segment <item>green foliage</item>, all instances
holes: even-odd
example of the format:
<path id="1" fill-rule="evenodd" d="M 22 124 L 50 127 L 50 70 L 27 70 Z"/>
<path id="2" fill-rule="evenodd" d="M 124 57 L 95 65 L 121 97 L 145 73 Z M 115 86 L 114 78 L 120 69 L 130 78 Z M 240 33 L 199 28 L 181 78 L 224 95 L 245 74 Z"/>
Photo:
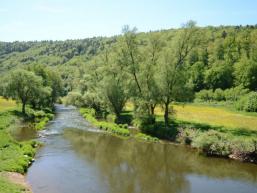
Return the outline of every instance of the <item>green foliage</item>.
<path id="1" fill-rule="evenodd" d="M 195 137 L 192 142 L 192 146 L 200 149 L 205 153 L 208 155 L 225 156 L 227 156 L 231 154 L 232 152 L 230 142 L 227 136 L 218 132 L 213 130 L 209 130 Z"/>
<path id="2" fill-rule="evenodd" d="M 135 138 L 140 140 L 153 142 L 157 142 L 160 140 L 158 138 L 154 137 L 151 136 L 143 133 L 137 133 L 135 136 Z"/>
<path id="3" fill-rule="evenodd" d="M 32 120 L 33 125 L 36 130 L 40 130 L 44 129 L 47 123 L 54 118 L 54 115 L 52 111 L 51 113 L 51 111 L 47 113 L 45 109 L 45 111 L 41 110 L 37 111 L 38 110 L 34 110 L 29 108 L 27 114 L 26 119 L 30 120 L 31 122 Z"/>
<path id="4" fill-rule="evenodd" d="M 209 102 L 209 101 L 213 100 L 213 91 L 211 90 L 204 90 L 206 89 L 199 91 L 201 92 L 196 93 L 196 100 L 199 101 Z"/>
<path id="5" fill-rule="evenodd" d="M 83 106 L 84 105 L 84 101 L 81 94 L 78 92 L 69 92 L 67 96 L 64 99 L 64 104 L 67 105 L 73 105 L 79 107 Z"/>
<path id="6" fill-rule="evenodd" d="M 235 105 L 238 110 L 241 110 L 249 112 L 257 112 L 257 92 L 250 92 L 250 93 L 242 97 L 236 104 L 237 105 Z"/>
<path id="7" fill-rule="evenodd" d="M 61 85 L 61 81 L 57 74 L 53 72 L 47 70 L 41 66 L 33 66 L 33 71 L 29 71 L 20 69 L 13 71 L 5 77 L 6 81 L 3 87 L 3 93 L 5 97 L 14 99 L 18 102 L 22 102 L 22 112 L 26 115 L 25 109 L 26 105 L 30 104 L 33 109 L 42 109 L 47 107 L 52 108 L 58 97 L 60 96 L 62 87 Z"/>
<path id="8" fill-rule="evenodd" d="M 0 176 L 0 193 L 24 193 L 24 188 L 18 185 L 12 183 L 7 180 L 2 176 Z"/>
<path id="9" fill-rule="evenodd" d="M 191 145 L 193 147 L 198 149 L 204 154 L 210 156 L 214 156 L 229 157 L 230 155 L 234 155 L 238 154 L 242 155 L 246 155 L 250 153 L 255 151 L 256 146 L 255 145 L 255 141 L 250 138 L 245 138 L 241 136 L 234 136 L 228 133 L 221 132 L 214 130 L 210 128 L 206 131 L 201 130 L 201 128 L 187 128 L 185 127 L 180 129 L 176 140 L 187 145 Z"/>
<path id="10" fill-rule="evenodd" d="M 0 112 L 0 130 L 6 129 L 7 128 L 13 124 L 14 122 L 15 124 L 16 117 L 10 112 Z"/>
<path id="11" fill-rule="evenodd" d="M 205 91 L 196 95 L 196 100 L 207 101 L 228 101 L 232 103 L 238 100 L 242 90 L 228 90 L 240 85 L 243 89 L 247 88 L 251 91 L 256 91 L 256 66 L 257 58 L 256 43 L 257 31 L 256 27 L 242 26 L 197 27 L 194 21 L 189 21 L 179 29 L 175 29 L 144 33 L 138 33 L 136 28 L 124 27 L 122 35 L 108 38 L 95 38 L 80 40 L 54 41 L 0 43 L 0 73 L 8 72 L 16 67 L 23 68 L 33 72 L 37 76 L 41 77 L 43 88 L 28 101 L 34 108 L 41 109 L 45 106 L 51 106 L 60 95 L 68 95 L 71 104 L 95 109 L 98 115 L 105 118 L 107 114 L 115 114 L 117 123 L 120 122 L 122 111 L 127 100 L 131 100 L 135 105 L 135 112 L 139 107 L 144 119 L 150 120 L 155 117 L 155 109 L 159 104 L 167 110 L 164 110 L 166 126 L 168 126 L 170 104 L 175 101 L 192 101 L 194 92 L 211 89 L 215 92 Z M 0 88 L 0 93 L 4 93 L 5 81 L 1 81 Z"/>
<path id="12" fill-rule="evenodd" d="M 25 105 L 36 96 L 40 95 L 43 91 L 42 81 L 41 77 L 35 75 L 33 72 L 29 72 L 25 70 L 17 70 L 13 72 L 12 72 L 8 78 L 8 83 L 4 93 L 6 97 L 9 97 L 16 100 L 20 101 L 22 104 L 22 112 L 25 113 Z"/>
<path id="13" fill-rule="evenodd" d="M 205 66 L 203 62 L 199 61 L 195 63 L 190 67 L 190 82 L 193 86 L 194 91 L 199 91 L 203 89 L 204 87 L 204 76 Z"/>
<path id="14" fill-rule="evenodd" d="M 244 87 L 240 85 L 240 86 L 235 87 L 228 89 L 224 90 L 225 98 L 226 101 L 238 101 L 240 98 L 241 97 L 249 93 L 249 89 L 245 89 Z"/>
<path id="15" fill-rule="evenodd" d="M 149 135 L 152 136 L 156 137 L 160 139 L 173 140 L 175 140 L 177 134 L 177 130 L 175 126 L 172 124 L 171 126 L 167 127 L 162 123 L 164 122 L 157 122 L 155 123 L 150 125 L 146 125 L 140 129 L 141 132 Z"/>
<path id="16" fill-rule="evenodd" d="M 26 171 L 30 164 L 34 155 L 35 155 L 35 142 L 25 142 L 19 143 L 14 141 L 9 134 L 5 131 L 0 131 L 0 142 L 1 140 L 0 147 L 0 171 L 12 171 L 22 173 L 26 172 Z"/>
<path id="17" fill-rule="evenodd" d="M 257 92 L 251 92 L 248 96 L 248 98 L 244 109 L 246 110 L 244 111 L 251 112 L 257 112 Z"/>
<path id="18" fill-rule="evenodd" d="M 217 61 L 217 63 L 213 64 L 212 67 L 205 71 L 205 79 L 204 81 L 207 88 L 212 89 L 220 88 L 223 89 L 229 88 L 232 86 L 233 82 L 233 77 L 232 75 L 233 69 L 230 65 L 225 63 L 225 61 Z"/>
<path id="19" fill-rule="evenodd" d="M 229 89 L 224 90 L 220 89 L 219 88 L 213 91 L 214 90 L 202 90 L 195 94 L 195 101 L 198 102 L 206 102 L 217 101 L 215 102 L 225 101 L 232 102 L 232 103 L 237 101 L 240 99 L 244 98 L 249 92 L 249 90 L 241 86 L 237 86 Z M 240 109 L 241 108 L 237 109 L 240 110 Z M 243 101 L 239 102 L 240 103 Z"/>
<path id="20" fill-rule="evenodd" d="M 242 58 L 239 62 L 235 64 L 235 73 L 234 71 L 235 79 L 235 84 L 238 85 L 242 85 L 246 88 L 250 89 L 251 90 L 256 90 L 257 88 L 257 62 L 250 59 Z"/>
<path id="21" fill-rule="evenodd" d="M 129 131 L 126 127 L 128 126 L 124 125 L 120 125 L 110 122 L 102 121 L 98 121 L 95 117 L 95 110 L 93 109 L 81 108 L 80 111 L 84 118 L 92 124 L 99 128 L 99 129 L 104 130 L 113 134 L 126 137 L 130 136 L 130 132 Z"/>
<path id="22" fill-rule="evenodd" d="M 111 114 L 110 114 L 106 116 L 106 120 L 109 122 L 115 123 L 114 122 L 116 121 L 117 117 L 115 115 Z"/>
<path id="23" fill-rule="evenodd" d="M 42 90 L 43 92 L 38 96 L 34 97 L 34 98 L 31 102 L 31 104 L 38 108 L 45 107 L 52 107 L 53 105 L 57 100 L 59 96 L 62 96 L 63 92 L 63 82 L 62 82 L 60 74 L 52 69 L 46 66 L 42 65 L 32 65 L 27 67 L 28 70 L 34 72 L 36 75 L 41 77 L 43 82 L 44 89 Z"/>

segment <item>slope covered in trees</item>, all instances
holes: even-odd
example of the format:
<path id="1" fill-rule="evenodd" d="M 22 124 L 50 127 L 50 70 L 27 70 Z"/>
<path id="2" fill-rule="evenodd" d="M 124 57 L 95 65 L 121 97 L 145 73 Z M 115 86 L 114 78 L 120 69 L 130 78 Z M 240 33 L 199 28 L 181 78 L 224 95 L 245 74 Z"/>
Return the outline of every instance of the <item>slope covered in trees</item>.
<path id="1" fill-rule="evenodd" d="M 17 68 L 30 69 L 38 65 L 45 65 L 54 71 L 58 71 L 63 81 L 64 88 L 63 95 L 71 91 L 78 91 L 78 97 L 83 97 L 83 103 L 87 103 L 98 111 L 110 111 L 119 116 L 127 100 L 133 101 L 137 107 L 139 116 L 146 113 L 148 117 L 154 116 L 154 109 L 157 104 L 163 105 L 165 109 L 165 119 L 168 123 L 169 106 L 172 101 L 192 101 L 195 97 L 199 100 L 205 101 L 212 100 L 239 100 L 236 96 L 257 90 L 257 26 L 242 26 L 196 27 L 194 22 L 189 22 L 181 28 L 144 33 L 138 33 L 136 29 L 131 29 L 127 26 L 123 28 L 123 35 L 107 38 L 92 38 L 81 40 L 53 41 L 0 43 L 0 74 L 4 74 Z"/>
<path id="2" fill-rule="evenodd" d="M 191 70 L 190 81 L 193 85 L 195 92 L 204 89 L 214 89 L 219 88 L 226 89 L 241 84 L 252 90 L 256 90 L 256 78 L 257 42 L 257 30 L 256 26 L 222 26 L 220 27 L 210 27 L 198 28 L 201 41 L 194 45 L 192 51 L 188 56 L 186 61 Z M 60 68 L 63 73 L 63 79 L 74 78 L 69 76 L 79 77 L 83 76 L 84 72 L 79 73 L 76 69 L 80 68 L 87 62 L 91 61 L 91 63 L 95 60 L 93 56 L 98 56 L 107 47 L 111 47 L 117 45 L 121 36 L 106 38 L 92 38 L 81 40 L 53 41 L 17 42 L 8 43 L 6 42 L 0 42 L 0 72 L 1 74 L 17 67 L 23 67 L 32 64 L 41 64 L 50 66 Z M 155 35 L 161 43 L 158 47 L 164 48 L 172 42 L 176 34 L 180 33 L 181 29 L 172 29 L 155 32 L 143 33 L 137 33 L 137 43 L 140 50 L 140 54 L 144 55 L 151 43 L 150 37 Z M 148 60 L 151 57 L 149 52 Z"/>

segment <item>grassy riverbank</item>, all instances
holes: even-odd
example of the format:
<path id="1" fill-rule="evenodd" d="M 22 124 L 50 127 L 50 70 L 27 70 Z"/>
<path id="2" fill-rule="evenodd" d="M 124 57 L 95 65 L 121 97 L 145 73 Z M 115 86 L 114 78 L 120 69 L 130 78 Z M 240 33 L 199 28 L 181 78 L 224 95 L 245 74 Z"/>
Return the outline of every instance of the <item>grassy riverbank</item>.
<path id="1" fill-rule="evenodd" d="M 42 129 L 49 119 L 53 118 L 53 115 L 42 112 L 36 112 L 30 109 L 28 110 L 29 114 L 25 116 L 20 112 L 20 108 L 15 102 L 11 100 L 6 100 L 0 97 L 0 172 L 17 172 L 23 174 L 25 173 L 32 162 L 38 145 L 35 141 L 24 141 L 20 142 L 16 141 L 10 133 L 14 130 L 20 127 L 32 126 L 36 129 Z M 9 181 L 2 176 L 0 176 L 0 193 L 15 193 L 24 192 L 24 188 Z"/>
<path id="2" fill-rule="evenodd" d="M 0 176 L 0 193 L 24 193 L 25 191 L 24 187 L 23 187 L 20 185 L 12 183 L 4 177 Z"/>
<path id="3" fill-rule="evenodd" d="M 173 106 L 174 112 L 172 121 L 173 131 L 171 134 L 176 136 L 167 136 L 167 132 L 160 137 L 172 137 L 177 142 L 186 144 L 198 149 L 207 156 L 215 156 L 231 158 L 243 161 L 257 163 L 257 150 L 256 152 L 257 144 L 257 114 L 251 113 L 245 113 L 233 111 L 225 107 L 215 107 L 206 105 L 190 104 L 180 105 L 178 104 Z M 163 123 L 163 117 L 161 116 L 163 113 L 161 108 L 156 108 L 157 120 L 157 126 L 151 127 L 154 129 L 146 130 L 145 131 L 155 136 L 159 134 L 157 131 Z"/>
<path id="4" fill-rule="evenodd" d="M 243 161 L 257 163 L 257 151 L 256 153 L 257 145 L 257 130 L 255 122 L 257 123 L 257 118 L 255 113 L 249 113 L 237 112 L 223 106 L 221 107 L 196 104 L 175 104 L 173 107 L 175 113 L 171 115 L 171 124 L 169 128 L 164 127 L 163 110 L 159 107 L 156 108 L 156 123 L 149 125 L 142 125 L 140 128 L 141 132 L 150 136 L 175 142 L 185 144 L 197 149 L 204 154 L 208 156 L 214 156 L 231 158 Z M 130 103 L 126 105 L 125 114 L 133 119 L 133 104 Z M 132 125 L 135 121 L 131 121 Z"/>
<path id="5" fill-rule="evenodd" d="M 129 137 L 133 137 L 139 140 L 148 141 L 158 141 L 158 138 L 145 134 L 138 132 L 134 133 L 134 134 L 128 129 L 128 125 L 126 124 L 117 124 L 113 122 L 101 119 L 102 120 L 97 119 L 95 113 L 96 112 L 92 109 L 84 108 L 80 108 L 80 112 L 84 118 L 92 124 L 100 129 L 105 131 L 111 134 L 118 136 L 127 138 Z"/>

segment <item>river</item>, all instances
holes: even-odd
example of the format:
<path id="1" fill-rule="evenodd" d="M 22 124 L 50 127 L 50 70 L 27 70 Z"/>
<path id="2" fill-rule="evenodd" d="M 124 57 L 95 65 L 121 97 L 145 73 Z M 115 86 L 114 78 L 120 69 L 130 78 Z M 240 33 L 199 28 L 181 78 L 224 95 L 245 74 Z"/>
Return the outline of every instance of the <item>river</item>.
<path id="1" fill-rule="evenodd" d="M 216 158 L 208 158 L 198 155 L 194 150 L 185 147 L 168 144 L 140 142 L 133 139 L 126 140 L 100 132 L 83 119 L 75 108 L 58 105 L 56 109 L 56 118 L 48 124 L 47 128 L 39 134 L 38 140 L 45 144 L 36 154 L 36 160 L 29 169 L 26 178 L 31 185 L 34 193 L 257 193 L 257 165 L 242 163 L 235 161 Z M 28 135 L 28 132 L 22 135 Z"/>

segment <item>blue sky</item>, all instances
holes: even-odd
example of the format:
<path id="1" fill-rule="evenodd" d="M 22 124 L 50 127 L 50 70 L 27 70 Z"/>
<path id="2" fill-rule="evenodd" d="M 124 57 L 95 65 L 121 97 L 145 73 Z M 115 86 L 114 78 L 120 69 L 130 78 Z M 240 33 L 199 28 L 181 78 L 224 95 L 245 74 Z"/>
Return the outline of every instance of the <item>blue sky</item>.
<path id="1" fill-rule="evenodd" d="M 145 31 L 180 27 L 181 24 L 191 19 L 197 21 L 199 26 L 214 25 L 236 25 L 257 24 L 257 0 L 0 0 L 0 41 L 31 40 L 55 40 L 76 39 L 97 36 L 108 36 L 120 34 L 122 26 L 127 24 L 131 26 L 136 26 L 141 31 Z"/>

